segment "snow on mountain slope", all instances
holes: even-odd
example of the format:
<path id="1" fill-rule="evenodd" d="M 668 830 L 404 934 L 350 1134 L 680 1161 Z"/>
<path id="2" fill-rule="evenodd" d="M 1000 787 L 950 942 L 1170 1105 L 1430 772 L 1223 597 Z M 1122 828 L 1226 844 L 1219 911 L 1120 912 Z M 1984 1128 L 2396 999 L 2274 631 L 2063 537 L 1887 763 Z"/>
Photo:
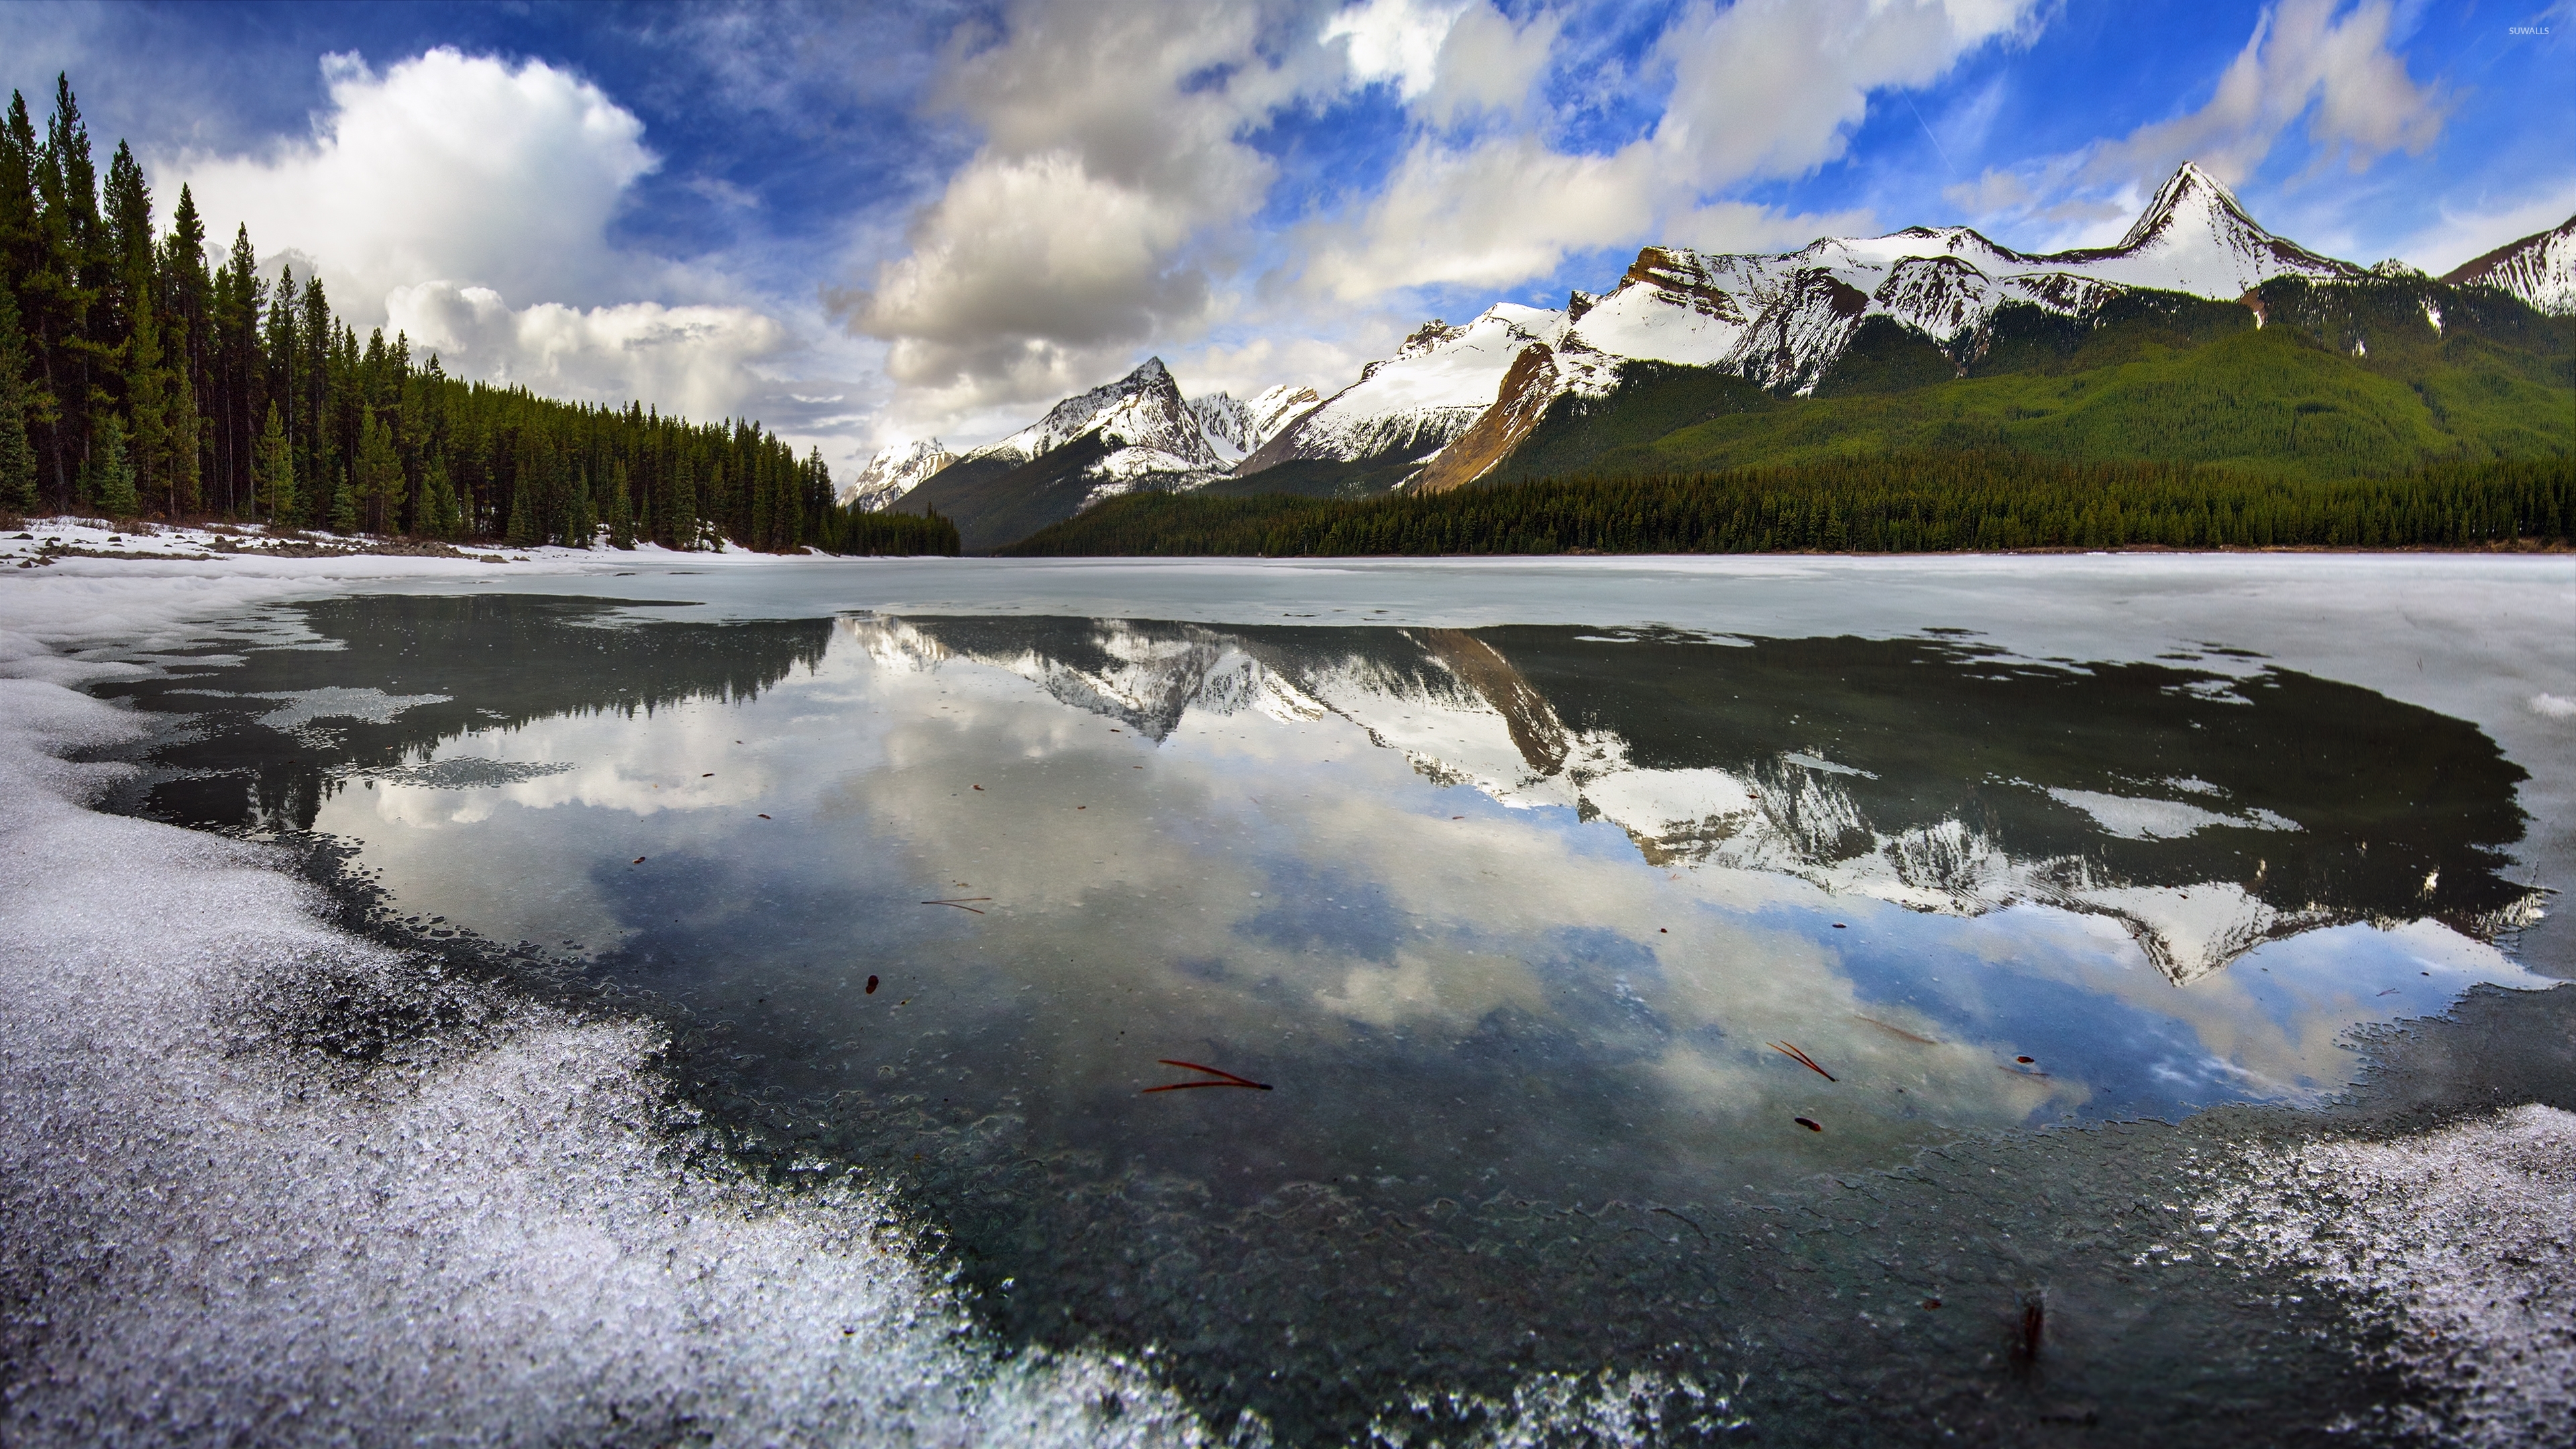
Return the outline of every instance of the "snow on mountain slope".
<path id="1" fill-rule="evenodd" d="M 1166 488 L 1187 489 L 1219 477 L 1276 431 L 1299 399 L 1313 400 L 1312 389 L 1271 388 L 1257 404 L 1247 404 L 1223 392 L 1186 400 L 1160 358 L 1150 358 L 1127 376 L 1060 401 L 1037 423 L 967 454 L 960 461 L 1014 465 L 1032 461 L 1094 435 L 1106 447 L 1103 456 L 1084 465 L 1083 473 L 1098 484 L 1084 500 L 1085 507 L 1150 482 Z"/>
<path id="2" fill-rule="evenodd" d="M 2441 280 L 2456 285 L 2478 284 L 2497 288 L 2515 296 L 2545 314 L 2576 317 L 2576 216 L 2556 228 L 2527 237 L 2484 255 L 2447 274 Z"/>
<path id="3" fill-rule="evenodd" d="M 1616 387 L 1620 365 L 1633 360 L 1720 368 L 1777 391 L 1803 395 L 1816 388 L 1869 317 L 1884 316 L 1935 341 L 1963 366 L 1980 354 L 1997 311 L 2017 303 L 2080 318 L 2129 288 L 2153 288 L 2233 301 L 2272 278 L 2360 279 L 2365 269 L 2306 250 L 2261 228 L 2217 179 L 2187 162 L 2164 185 L 2117 246 L 2047 254 L 2017 253 L 1966 227 L 1913 227 L 1872 238 L 1824 238 L 1785 255 L 1724 255 L 1648 246 L 1608 294 L 1574 293 L 1563 310 L 1499 303 L 1463 327 L 1432 320 L 1348 386 L 1319 401 L 1311 390 L 1274 388 L 1248 405 L 1221 394 L 1184 404 L 1157 360 L 1126 379 L 1061 402 L 1042 422 L 972 455 L 1031 458 L 1095 429 L 1120 446 L 1090 470 L 1104 483 L 1091 502 L 1158 475 L 1189 488 L 1228 468 L 1240 478 L 1292 461 L 1423 465 L 1412 486 L 1440 489 L 1473 481 L 1501 462 L 1535 428 L 1556 396 L 1603 396 Z M 2576 221 L 2463 268 L 2548 308 L 2576 309 Z"/>
<path id="4" fill-rule="evenodd" d="M 879 511 L 921 482 L 958 460 L 937 438 L 915 442 L 909 446 L 882 449 L 838 496 L 843 505 L 855 503 L 866 511 Z"/>
<path id="5" fill-rule="evenodd" d="M 1197 416 L 1190 411 L 1162 360 L 1152 357 L 1124 377 L 1061 400 L 1036 423 L 965 455 L 968 460 L 997 459 L 1033 460 L 1091 433 L 1099 433 L 1113 447 L 1144 447 L 1185 459 L 1198 468 L 1218 466 Z"/>
<path id="6" fill-rule="evenodd" d="M 1495 401 L 1503 379 L 1528 345 L 1562 342 L 1565 329 L 1563 312 L 1500 302 L 1466 326 L 1456 328 L 1436 319 L 1415 332 L 1392 357 L 1368 364 L 1359 380 L 1312 408 L 1235 468 L 1239 477 L 1300 458 L 1345 461 L 1395 456 L 1413 459 L 1436 451 L 1467 431 Z"/>
<path id="7" fill-rule="evenodd" d="M 1250 449 L 1257 450 L 1321 402 L 1323 398 L 1311 387 L 1287 384 L 1279 384 L 1266 389 L 1248 404 L 1253 423 L 1253 439 Z"/>
<path id="8" fill-rule="evenodd" d="M 1211 448 L 1222 461 L 1231 465 L 1258 445 L 1254 440 L 1255 423 L 1250 406 L 1224 392 L 1187 400 L 1185 407 L 1198 421 L 1203 435 Z"/>
<path id="9" fill-rule="evenodd" d="M 1974 351 L 1975 336 L 2006 303 L 2026 302 L 2054 312 L 2081 316 L 2124 288 L 2156 288 L 2230 300 L 2279 275 L 2349 280 L 2366 274 L 2357 266 L 2318 255 L 2269 233 L 2252 220 L 2224 187 L 2193 164 L 2178 169 L 2117 247 L 2038 255 L 2013 252 L 1967 227 L 1914 227 L 1872 239 L 1827 238 L 1780 256 L 1720 256 L 1648 247 L 1615 290 L 1584 310 L 1574 336 L 1611 356 L 1724 367 L 1772 388 L 1804 393 L 1819 381 L 1868 315 L 1887 315 L 1955 351 Z"/>
<path id="10" fill-rule="evenodd" d="M 2296 275 L 2326 280 L 2351 280 L 2365 275 L 2365 268 L 2316 254 L 2272 234 L 2253 221 L 2227 189 L 2194 164 L 2186 163 L 2177 171 L 2117 246 L 2032 259 L 2049 267 L 2121 285 L 2180 291 L 2215 298 L 2236 297 L 2277 276 Z"/>
<path id="11" fill-rule="evenodd" d="M 1786 255 L 1726 255 L 1648 246 L 1607 295 L 1574 292 L 1565 311 L 1500 304 L 1463 329 L 1435 322 L 1235 468 L 1238 477 L 1294 459 L 1358 460 L 1399 454 L 1432 462 L 1415 486 L 1452 487 L 1489 471 L 1535 426 L 1548 398 L 1569 393 L 1600 395 L 1615 386 L 1618 365 L 1631 359 L 1723 368 L 1775 390 L 1803 394 L 1816 387 L 1868 317 L 1884 315 L 1927 336 L 1963 360 L 1975 356 L 1998 309 L 2021 302 L 2061 315 L 2086 315 L 2126 288 L 2157 288 L 2230 301 L 2276 276 L 2355 279 L 2363 269 L 2314 253 L 2263 230 L 2215 178 L 2187 163 L 2166 183 L 2118 246 L 2054 254 L 2019 254 L 1966 227 L 1914 227 L 1873 238 L 1825 238 Z M 1533 345 L 1545 350 L 1516 369 Z"/>

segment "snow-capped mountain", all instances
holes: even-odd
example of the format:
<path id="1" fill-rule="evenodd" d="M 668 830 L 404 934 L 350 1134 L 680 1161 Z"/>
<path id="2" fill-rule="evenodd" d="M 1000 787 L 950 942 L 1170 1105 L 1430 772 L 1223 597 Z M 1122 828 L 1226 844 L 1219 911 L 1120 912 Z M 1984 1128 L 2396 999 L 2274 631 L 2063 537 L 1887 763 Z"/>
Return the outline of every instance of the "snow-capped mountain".
<path id="1" fill-rule="evenodd" d="M 1241 401 L 1222 391 L 1191 399 L 1185 404 L 1198 420 L 1212 450 L 1230 466 L 1272 440 L 1278 433 L 1321 400 L 1313 388 L 1281 384 L 1265 390 L 1250 402 Z"/>
<path id="2" fill-rule="evenodd" d="M 1502 379 L 1527 347 L 1562 342 L 1566 326 L 1563 312 L 1502 303 L 1462 328 L 1434 319 L 1412 334 L 1393 356 L 1367 365 L 1359 380 L 1309 410 L 1235 469 L 1239 477 L 1298 459 L 1353 461 L 1382 458 L 1405 461 L 1433 453 L 1466 432 L 1495 402 Z"/>
<path id="3" fill-rule="evenodd" d="M 1311 387 L 1289 384 L 1277 384 L 1263 391 L 1248 404 L 1253 423 L 1254 449 L 1265 444 L 1321 402 L 1321 396 Z"/>
<path id="4" fill-rule="evenodd" d="M 934 509 L 955 519 L 970 550 L 997 546 L 1104 500 L 1142 488 L 1181 492 L 1219 479 L 1314 396 L 1309 389 L 1272 389 L 1251 405 L 1222 392 L 1187 400 L 1162 360 L 1152 357 L 1123 378 L 1061 400 L 1036 423 L 954 459 L 885 505 L 912 511 Z"/>
<path id="5" fill-rule="evenodd" d="M 2576 316 L 2576 216 L 2557 227 L 2522 239 L 2470 261 L 2441 279 L 2455 285 L 2479 284 L 2509 292 L 2540 312 L 2558 316 Z"/>
<path id="6" fill-rule="evenodd" d="M 985 547 L 1010 542 L 998 520 L 1005 510 L 1030 529 L 1139 486 L 1182 491 L 1300 464 L 1280 485 L 1291 491 L 1445 489 L 1483 478 L 1512 455 L 1563 398 L 1608 398 L 1632 361 L 1715 369 L 1781 394 L 1810 395 L 1865 334 L 1871 353 L 1905 337 L 1932 344 L 1961 374 L 1988 354 L 2000 315 L 2015 308 L 2083 324 L 2129 292 L 2179 293 L 2233 303 L 2279 277 L 2358 282 L 2376 274 L 2270 234 L 2214 176 L 2185 163 L 2163 186 L 2117 245 L 2045 254 L 2018 253 L 1965 226 L 1914 227 L 1871 238 L 1822 238 L 1792 253 L 1740 256 L 1649 245 L 1607 293 L 1574 292 L 1563 309 L 1498 303 L 1462 327 L 1433 319 L 1335 393 L 1277 386 L 1247 404 L 1222 393 L 1186 401 L 1158 359 L 1118 381 L 1065 400 L 1032 426 L 968 455 L 934 485 L 981 490 L 974 505 L 995 517 Z M 2473 261 L 2446 280 L 2494 285 L 2545 311 L 2576 313 L 2576 221 Z M 999 476 L 1080 444 L 1083 452 L 1003 486 Z M 948 512 L 940 487 L 925 484 L 909 496 Z"/>
<path id="7" fill-rule="evenodd" d="M 1932 340 L 1963 362 L 1976 355 L 1997 311 L 2016 302 L 2068 317 L 2086 315 L 2126 289 L 2153 288 L 2230 301 L 2280 275 L 2343 281 L 2368 275 L 2362 268 L 2308 251 L 2263 229 L 2206 171 L 2186 163 L 2164 186 L 2117 246 L 2049 254 L 2019 254 L 1966 227 L 1915 227 L 1873 238 L 1825 238 L 1786 255 L 1730 255 L 1648 246 L 1607 295 L 1575 294 L 1564 311 L 1499 304 L 1465 328 L 1432 322 L 1236 470 L 1244 475 L 1299 457 L 1357 462 L 1409 450 L 1431 462 L 1415 486 L 1452 486 L 1483 474 L 1534 427 L 1548 399 L 1568 393 L 1600 395 L 1616 385 L 1618 364 L 1634 360 L 1721 368 L 1777 391 L 1811 392 L 1869 318 L 1883 316 Z M 1473 460 L 1441 460 L 1442 452 L 1478 428 Z"/>
<path id="8" fill-rule="evenodd" d="M 934 474 L 958 460 L 936 437 L 879 451 L 840 494 L 839 501 L 845 505 L 855 503 L 865 511 L 879 511 Z"/>
<path id="9" fill-rule="evenodd" d="M 1150 358 L 1125 377 L 1059 401 L 1037 423 L 965 455 L 965 461 L 987 460 L 1031 461 L 1090 435 L 1107 445 L 1107 454 L 1093 466 L 1098 478 L 1130 480 L 1154 473 L 1190 474 L 1218 471 L 1227 463 L 1211 442 L 1201 414 L 1184 401 L 1177 384 L 1159 357 Z"/>

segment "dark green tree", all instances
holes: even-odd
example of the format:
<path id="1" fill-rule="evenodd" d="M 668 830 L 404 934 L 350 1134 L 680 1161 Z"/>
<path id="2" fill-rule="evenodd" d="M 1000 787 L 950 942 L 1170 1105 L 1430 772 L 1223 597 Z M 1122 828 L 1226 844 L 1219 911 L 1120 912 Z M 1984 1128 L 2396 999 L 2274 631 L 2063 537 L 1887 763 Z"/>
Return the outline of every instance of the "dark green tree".
<path id="1" fill-rule="evenodd" d="M 273 526 L 292 527 L 300 523 L 302 510 L 297 488 L 292 447 L 287 439 L 277 402 L 268 406 L 266 421 L 257 448 L 255 472 L 257 488 L 255 507 L 265 509 Z"/>
<path id="2" fill-rule="evenodd" d="M 636 525 L 630 497 L 626 464 L 621 461 L 613 464 L 610 473 L 609 494 L 606 524 L 609 546 L 620 550 L 632 551 L 636 543 Z"/>
<path id="3" fill-rule="evenodd" d="M 399 527 L 407 484 L 392 442 L 391 429 L 380 423 L 373 409 L 364 409 L 362 418 L 353 483 L 356 508 L 370 531 L 391 531 Z"/>
<path id="4" fill-rule="evenodd" d="M 359 527 L 359 517 L 347 470 L 343 468 L 337 472 L 329 510 L 329 527 L 332 532 L 346 536 L 356 533 Z"/>
<path id="5" fill-rule="evenodd" d="M 14 298 L 9 287 L 0 286 L 0 509 L 24 513 L 35 509 L 37 501 L 37 472 L 35 452 L 29 435 L 27 411 L 26 354 Z"/>
<path id="6" fill-rule="evenodd" d="M 464 525 L 460 503 L 444 459 L 433 455 L 424 484 L 423 509 L 424 522 L 422 531 L 434 538 L 451 541 L 464 536 Z"/>
<path id="7" fill-rule="evenodd" d="M 137 518 L 142 510 L 136 488 L 135 471 L 129 455 L 125 426 L 113 409 L 103 412 L 97 423 L 91 449 L 88 493 L 95 506 L 112 520 L 121 521 Z"/>

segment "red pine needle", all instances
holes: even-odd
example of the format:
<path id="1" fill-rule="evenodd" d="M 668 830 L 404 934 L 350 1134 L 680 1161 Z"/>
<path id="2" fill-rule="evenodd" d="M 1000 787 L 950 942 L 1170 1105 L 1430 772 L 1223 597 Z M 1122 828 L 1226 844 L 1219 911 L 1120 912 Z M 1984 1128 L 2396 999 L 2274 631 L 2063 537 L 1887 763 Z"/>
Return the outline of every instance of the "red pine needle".
<path id="1" fill-rule="evenodd" d="M 1143 1089 L 1147 1093 L 1197 1087 L 1228 1086 L 1259 1090 L 1275 1090 L 1268 1084 L 1259 1083 L 1225 1070 L 1174 1059 L 1158 1059 L 1159 1064 L 1200 1072 L 1223 1080 L 1218 1081 L 1177 1083 Z"/>
<path id="2" fill-rule="evenodd" d="M 1831 1083 L 1838 1080 L 1818 1064 L 1804 1052 L 1791 1044 L 1781 1043 L 1769 1043 L 1772 1047 L 1823 1076 Z"/>

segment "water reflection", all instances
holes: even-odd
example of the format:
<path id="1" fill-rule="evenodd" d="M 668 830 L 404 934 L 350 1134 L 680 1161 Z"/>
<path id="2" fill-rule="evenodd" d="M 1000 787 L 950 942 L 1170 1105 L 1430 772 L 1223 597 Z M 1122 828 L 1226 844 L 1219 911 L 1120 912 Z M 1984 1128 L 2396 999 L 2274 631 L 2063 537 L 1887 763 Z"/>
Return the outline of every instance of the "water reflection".
<path id="1" fill-rule="evenodd" d="M 2471 725 L 2286 670 L 2212 671 L 2149 663 L 2044 666 L 1952 641 L 1714 639 L 1649 632 L 1613 638 L 1564 629 L 1419 630 L 1245 629 L 945 619 L 848 625 L 883 662 L 917 668 L 957 654 L 1025 674 L 1057 698 L 1162 737 L 1189 711 L 1347 718 L 1440 783 L 1469 783 L 1503 803 L 1567 806 L 1620 825 L 1650 864 L 1712 865 L 1792 874 L 1830 890 L 1965 916 L 2030 901 L 2117 919 L 2177 984 L 2221 967 L 2260 943 L 2339 923 L 2438 920 L 2482 941 L 2527 922 L 2538 898 L 2503 878 L 2501 848 L 2522 834 L 2512 789 L 2526 776 Z"/>
<path id="2" fill-rule="evenodd" d="M 1348 1369 L 1366 1308 L 1349 1278 L 1392 1271 L 1373 1211 L 1443 1234 L 1444 1296 L 1398 1315 L 1468 1380 L 1553 1357 L 1583 1368 L 1663 1319 L 1611 1324 L 1646 1293 L 1678 1314 L 1750 1290 L 1724 1263 L 1619 1267 L 1597 1242 L 1569 1261 L 1541 1203 L 1630 1214 L 1656 1249 L 1720 1222 L 1728 1199 L 1983 1130 L 2313 1096 L 2343 1083 L 2354 1025 L 2440 1010 L 2471 982 L 2529 983 L 2493 942 L 2537 908 L 2502 872 L 2522 774 L 2474 727 L 2355 688 L 2220 656 L 2073 665 L 2007 658 L 1961 638 L 1760 640 L 1562 630 L 1229 629 L 1073 619 L 872 618 L 780 625 L 695 625 L 562 601 L 398 599 L 307 606 L 298 616 L 325 647 L 265 650 L 132 691 L 148 707 L 204 712 L 151 808 L 202 825 L 327 831 L 429 928 L 538 942 L 673 1005 L 690 1090 L 804 1156 L 891 1173 L 946 1225 L 1004 1321 L 1036 1339 L 1190 1342 L 1209 1402 L 1340 1425 L 1423 1367 Z M 1570 1338 L 1537 1359 L 1480 1327 L 1481 1303 L 1559 1293 Z M 1176 1075 L 1160 1059 L 1210 1063 L 1278 1090 L 1143 1093 Z M 1261 1336 L 1218 1320 L 1258 1298 Z M 1248 1386 L 1290 1358 L 1306 1377 Z"/>

